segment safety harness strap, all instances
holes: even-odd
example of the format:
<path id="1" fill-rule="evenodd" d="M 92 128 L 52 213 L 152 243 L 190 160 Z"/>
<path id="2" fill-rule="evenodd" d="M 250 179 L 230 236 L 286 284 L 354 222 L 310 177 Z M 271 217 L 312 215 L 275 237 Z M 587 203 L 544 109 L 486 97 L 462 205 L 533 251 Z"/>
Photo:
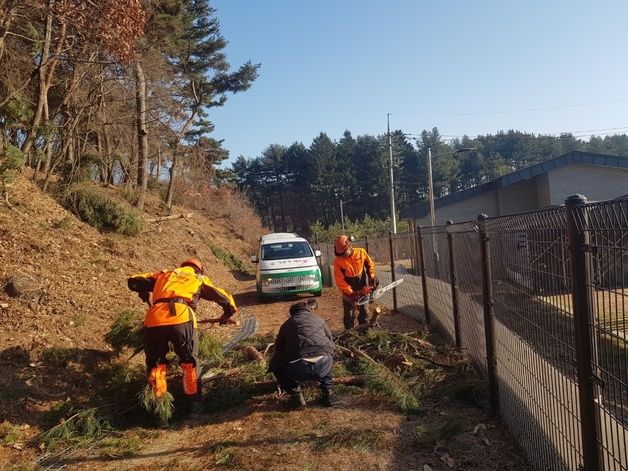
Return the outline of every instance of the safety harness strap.
<path id="1" fill-rule="evenodd" d="M 176 297 L 171 298 L 162 298 L 157 300 L 152 304 L 168 303 L 169 307 L 169 312 L 171 317 L 176 317 L 177 314 L 176 311 L 175 303 L 183 304 L 190 307 L 190 302 L 184 298 Z"/>

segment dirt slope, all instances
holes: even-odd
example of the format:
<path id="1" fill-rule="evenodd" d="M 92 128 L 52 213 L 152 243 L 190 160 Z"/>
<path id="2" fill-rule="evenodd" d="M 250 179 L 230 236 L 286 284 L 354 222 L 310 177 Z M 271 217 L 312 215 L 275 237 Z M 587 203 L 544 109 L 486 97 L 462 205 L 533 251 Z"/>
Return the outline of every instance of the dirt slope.
<path id="1" fill-rule="evenodd" d="M 258 317 L 260 334 L 275 332 L 286 318 L 289 301 L 257 305 L 253 279 L 238 279 L 211 252 L 208 243 L 218 245 L 245 259 L 252 249 L 233 234 L 231 220 L 208 220 L 196 214 L 190 218 L 147 224 L 143 233 L 134 238 L 101 233 L 76 219 L 29 181 L 20 178 L 11 198 L 20 214 L 0 206 L 0 285 L 19 272 L 39 280 L 45 293 L 39 303 L 13 299 L 0 290 L 0 342 L 0 422 L 10 423 L 17 438 L 5 437 L 0 450 L 0 469 L 42 469 L 33 464 L 42 454 L 32 439 L 50 425 L 50 412 L 71 401 L 89 403 L 90 390 L 99 384 L 93 373 L 109 358 L 110 350 L 102 338 L 119 312 L 130 309 L 141 312 L 144 308 L 138 298 L 126 289 L 126 277 L 132 273 L 157 270 L 177 264 L 189 255 L 202 258 L 214 283 L 234 293 L 237 304 Z M 445 397 L 425 399 L 423 414 L 407 416 L 365 394 L 341 395 L 339 405 L 329 410 L 313 405 L 302 411 L 285 412 L 275 394 L 266 394 L 230 411 L 206 415 L 195 421 L 176 422 L 170 430 L 163 431 L 137 426 L 125 431 L 122 438 L 141 441 L 134 453 L 118 455 L 101 450 L 83 451 L 62 457 L 65 469 L 168 470 L 208 469 L 367 470 L 528 469 L 507 432 L 487 417 L 486 412 Z M 447 443 L 417 444 L 414 429 L 444 418 L 462 421 L 466 427 Z M 318 312 L 336 332 L 342 329 L 341 301 L 338 292 L 328 289 L 320 299 Z M 384 328 L 411 333 L 423 328 L 416 321 L 387 312 L 380 322 Z M 43 362 L 41 356 L 49 347 L 63 347 L 73 351 L 73 361 Z M 218 317 L 221 309 L 207 302 L 199 310 L 199 318 Z M 203 324 L 202 328 L 226 337 L 236 328 Z M 149 199 L 146 217 L 157 215 L 157 201 Z M 175 208 L 174 212 L 189 213 L 185 208 Z M 358 437 L 347 445 L 346 436 Z"/>

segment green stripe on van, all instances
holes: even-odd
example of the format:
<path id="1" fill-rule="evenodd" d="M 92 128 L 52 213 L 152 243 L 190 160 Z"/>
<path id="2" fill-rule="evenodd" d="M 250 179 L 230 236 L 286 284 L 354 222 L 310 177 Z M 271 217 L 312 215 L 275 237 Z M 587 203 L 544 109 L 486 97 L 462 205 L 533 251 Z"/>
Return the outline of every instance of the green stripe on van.
<path id="1" fill-rule="evenodd" d="M 298 276 L 315 274 L 320 281 L 321 278 L 320 269 L 316 268 L 312 269 L 295 271 L 282 272 L 264 273 L 260 276 L 263 279 L 273 278 L 271 279 L 279 278 L 284 278 Z"/>

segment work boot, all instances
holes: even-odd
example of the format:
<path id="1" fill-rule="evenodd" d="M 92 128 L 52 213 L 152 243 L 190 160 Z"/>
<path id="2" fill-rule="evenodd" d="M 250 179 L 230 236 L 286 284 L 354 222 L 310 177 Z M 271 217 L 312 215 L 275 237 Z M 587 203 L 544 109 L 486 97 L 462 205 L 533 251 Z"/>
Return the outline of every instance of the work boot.
<path id="1" fill-rule="evenodd" d="M 203 410 L 201 401 L 193 401 L 189 403 L 188 413 L 188 417 L 191 418 L 197 418 L 201 416 Z"/>
<path id="2" fill-rule="evenodd" d="M 289 405 L 294 408 L 302 408 L 306 406 L 306 402 L 304 398 L 300 389 L 297 389 L 290 392 L 290 398 Z"/>
<path id="3" fill-rule="evenodd" d="M 155 428 L 162 429 L 167 429 L 169 426 L 169 420 L 161 417 L 154 413 L 153 418 L 153 424 Z"/>
<path id="4" fill-rule="evenodd" d="M 322 393 L 321 400 L 322 404 L 327 407 L 332 407 L 335 403 L 335 397 L 332 389 L 322 389 Z"/>

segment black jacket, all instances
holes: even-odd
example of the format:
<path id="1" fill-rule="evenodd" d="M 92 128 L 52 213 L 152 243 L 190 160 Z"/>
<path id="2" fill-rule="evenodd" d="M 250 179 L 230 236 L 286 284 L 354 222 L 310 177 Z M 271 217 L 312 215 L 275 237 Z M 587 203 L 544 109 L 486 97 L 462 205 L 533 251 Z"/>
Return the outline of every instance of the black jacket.
<path id="1" fill-rule="evenodd" d="M 276 371 L 292 361 L 304 357 L 311 357 L 325 354 L 333 355 L 334 347 L 333 339 L 330 331 L 322 318 L 307 309 L 300 309 L 281 326 L 275 342 L 274 353 L 269 365 L 269 371 Z"/>

